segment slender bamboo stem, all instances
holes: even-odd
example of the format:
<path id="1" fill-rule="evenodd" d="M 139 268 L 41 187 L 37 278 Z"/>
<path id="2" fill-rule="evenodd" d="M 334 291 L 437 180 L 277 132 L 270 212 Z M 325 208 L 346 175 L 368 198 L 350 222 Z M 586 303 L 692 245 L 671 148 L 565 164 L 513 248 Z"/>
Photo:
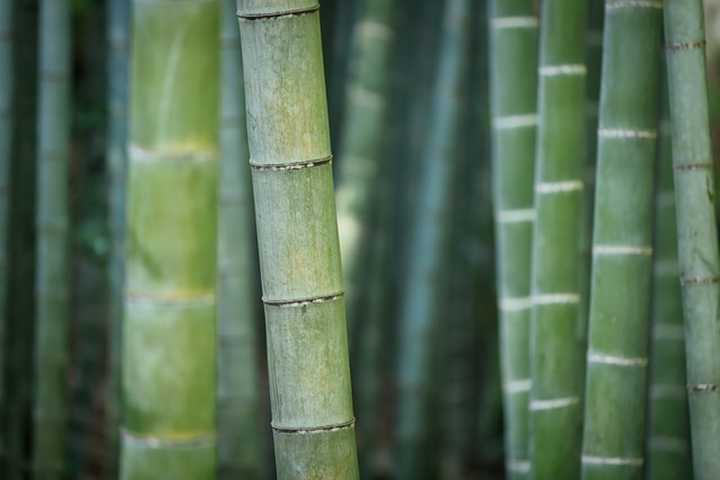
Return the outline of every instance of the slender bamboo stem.
<path id="1" fill-rule="evenodd" d="M 682 287 L 684 317 L 686 324 L 687 383 L 690 412 L 694 474 L 696 479 L 707 480 L 720 478 L 720 327 L 720 264 L 718 258 L 718 243 L 714 205 L 715 193 L 708 110 L 705 53 L 705 38 L 702 0 L 674 0 L 665 3 L 665 29 L 672 135 L 672 143 L 677 220 L 680 280 Z"/>
<path id="2" fill-rule="evenodd" d="M 70 5 L 68 0 L 42 0 L 40 14 L 40 36 L 38 144 L 37 214 L 36 218 L 38 250 L 36 277 L 37 308 L 35 346 L 35 388 L 33 469 L 35 478 L 63 478 L 67 471 L 65 460 L 65 441 L 68 404 L 67 373 L 69 351 L 68 330 L 69 304 L 69 231 L 68 194 L 70 74 Z"/>
<path id="3" fill-rule="evenodd" d="M 649 406 L 647 444 L 647 480 L 672 480 L 682 478 L 691 478 L 689 425 L 686 384 L 686 374 L 685 337 L 683 329 L 683 317 L 677 253 L 677 228 L 674 198 L 671 139 L 666 91 L 662 99 L 663 119 L 659 132 L 658 159 L 656 180 L 653 278 Z"/>
<path id="4" fill-rule="evenodd" d="M 262 477 L 264 457 L 263 451 L 264 443 L 261 433 L 261 410 L 257 362 L 256 305 L 257 279 L 256 249 L 254 243 L 249 158 L 245 120 L 245 105 L 242 84 L 242 59 L 235 0 L 223 0 L 222 8 L 221 51 L 222 74 L 220 139 L 221 153 L 219 191 L 218 260 L 218 374 L 217 413 L 219 478 L 237 478 L 256 479 Z"/>
<path id="5" fill-rule="evenodd" d="M 171 478 L 201 480 L 216 477 L 215 402 L 216 329 L 215 324 L 217 174 L 219 103 L 219 3 L 215 0 L 137 0 L 132 4 L 133 22 L 130 113 L 126 282 L 122 377 L 125 409 L 122 444 L 121 479 Z"/>
<path id="6" fill-rule="evenodd" d="M 248 120 L 248 128 L 263 295 L 266 316 L 271 405 L 278 479 L 359 478 L 351 389 L 347 332 L 331 165 L 330 141 L 317 0 L 238 0 Z"/>
<path id="7" fill-rule="evenodd" d="M 449 0 L 445 6 L 439 63 L 435 83 L 431 115 L 432 121 L 418 189 L 419 197 L 412 234 L 409 240 L 409 263 L 405 286 L 406 291 L 399 317 L 398 377 L 399 405 L 396 431 L 398 478 L 432 478 L 437 468 L 435 455 L 429 453 L 433 441 L 430 423 L 435 419 L 428 416 L 436 399 L 433 390 L 433 374 L 438 344 L 434 335 L 438 334 L 441 294 L 436 287 L 444 266 L 453 173 L 457 161 L 453 159 L 452 150 L 459 121 L 459 95 L 469 36 L 469 2 L 465 0 Z"/>
<path id="8" fill-rule="evenodd" d="M 530 422 L 531 436 L 531 476 L 537 479 L 577 479 L 579 475 L 579 457 L 583 363 L 578 333 L 580 314 L 580 237 L 582 225 L 582 204 L 585 149 L 585 51 L 584 47 L 587 0 L 547 0 L 542 4 L 540 44 L 539 121 L 535 177 L 535 206 L 536 220 L 533 235 L 532 269 L 531 366 Z"/>
<path id="9" fill-rule="evenodd" d="M 529 424 L 528 403 L 530 388 L 530 275 L 533 219 L 533 178 L 537 121 L 537 65 L 538 21 L 533 0 L 494 0 L 491 4 L 490 30 L 491 46 L 491 87 L 493 126 L 494 201 L 498 257 L 497 264 L 501 362 L 504 403 L 506 471 L 509 479 L 528 478 L 530 469 L 529 456 Z"/>
<path id="10" fill-rule="evenodd" d="M 592 291 L 587 362 L 586 398 L 582 464 L 584 479 L 642 478 L 644 460 L 649 320 L 651 303 L 653 195 L 659 99 L 659 44 L 661 28 L 661 5 L 651 2 L 628 2 L 624 0 L 609 0 L 606 4 L 602 81 L 598 139 L 598 154 L 593 245 Z M 628 413 L 618 417 L 619 410 Z"/>

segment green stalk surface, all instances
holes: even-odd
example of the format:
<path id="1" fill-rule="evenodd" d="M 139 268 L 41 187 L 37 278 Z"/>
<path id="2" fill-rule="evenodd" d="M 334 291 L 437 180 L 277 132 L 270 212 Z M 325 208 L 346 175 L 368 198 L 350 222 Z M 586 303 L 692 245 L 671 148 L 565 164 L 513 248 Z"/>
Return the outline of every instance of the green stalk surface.
<path id="1" fill-rule="evenodd" d="M 277 477 L 281 479 L 359 479 L 348 352 L 348 343 L 335 203 L 333 188 L 329 127 L 317 0 L 238 0 L 247 111 L 247 126 L 252 172 L 262 285 L 266 323 L 271 405 Z"/>
<path id="2" fill-rule="evenodd" d="M 219 3 L 215 0 L 135 0 L 132 5 L 133 17 L 127 212 L 125 313 L 123 329 L 122 374 L 124 403 L 121 478 L 136 480 L 165 478 L 201 480 L 216 478 L 215 396 L 216 374 L 215 288 L 216 284 L 218 131 L 219 115 Z"/>
<path id="3" fill-rule="evenodd" d="M 235 0 L 222 0 L 221 50 L 220 139 L 221 156 L 220 161 L 218 247 L 218 347 L 217 366 L 218 372 L 217 401 L 218 457 L 218 477 L 230 479 L 241 478 L 250 480 L 260 478 L 263 471 L 264 456 L 264 439 L 261 433 L 261 408 L 257 359 L 257 265 L 254 260 L 256 253 L 252 220 L 252 198 L 245 116 L 245 105 L 242 86 L 242 59 Z"/>
<path id="4" fill-rule="evenodd" d="M 501 380 L 503 384 L 504 432 L 507 477 L 513 479 L 523 479 L 529 477 L 529 424 L 528 403 L 530 388 L 530 277 L 533 221 L 533 178 L 537 124 L 537 69 L 538 21 L 534 2 L 530 0 L 492 0 L 490 24 L 491 52 L 491 88 L 493 124 L 493 150 L 494 200 L 497 243 L 498 306 L 500 315 Z"/>
<path id="5" fill-rule="evenodd" d="M 643 475 L 645 437 L 649 323 L 651 302 L 653 208 L 659 96 L 661 5 L 651 2 L 630 2 L 626 0 L 608 0 L 606 7 L 598 143 L 590 314 L 585 400 L 585 414 L 582 461 L 584 480 L 641 479 Z"/>
<path id="6" fill-rule="evenodd" d="M 44 479 L 63 478 L 68 468 L 65 460 L 66 426 L 68 419 L 68 396 L 67 373 L 69 357 L 69 218 L 68 205 L 70 75 L 70 2 L 66 0 L 43 0 L 40 5 L 38 147 L 36 228 L 37 232 L 37 246 L 36 295 L 37 301 L 35 343 L 35 389 L 33 451 L 33 472 L 35 477 Z"/>
<path id="7" fill-rule="evenodd" d="M 672 134 L 672 145 L 677 222 L 679 267 L 685 325 L 687 365 L 687 386 L 690 412 L 693 467 L 695 480 L 708 480 L 720 478 L 720 309 L 720 271 L 716 217 L 713 205 L 715 193 L 707 94 L 703 0 L 672 0 L 665 3 L 665 31 Z"/>
<path id="8" fill-rule="evenodd" d="M 533 304 L 531 320 L 531 390 L 529 403 L 531 440 L 530 449 L 532 479 L 576 480 L 580 474 L 581 395 L 583 367 L 581 343 L 577 334 L 582 316 L 580 310 L 581 285 L 580 278 L 581 261 L 580 244 L 582 221 L 584 161 L 587 152 L 585 147 L 586 69 L 584 62 L 587 0 L 546 0 L 542 6 L 541 17 L 539 83 L 539 127 L 537 139 L 534 204 L 536 217 L 533 238 L 531 286 Z"/>

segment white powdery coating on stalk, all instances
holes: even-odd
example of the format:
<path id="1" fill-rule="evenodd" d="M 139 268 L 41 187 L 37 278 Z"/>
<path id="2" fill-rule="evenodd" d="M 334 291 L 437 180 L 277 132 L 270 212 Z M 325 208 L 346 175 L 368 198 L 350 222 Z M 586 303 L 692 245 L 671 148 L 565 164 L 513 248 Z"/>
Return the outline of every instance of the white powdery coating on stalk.
<path id="1" fill-rule="evenodd" d="M 556 293 L 554 294 L 537 294 L 533 296 L 533 304 L 536 305 L 569 304 L 580 304 L 580 295 L 575 293 Z"/>
<path id="2" fill-rule="evenodd" d="M 506 130 L 522 128 L 536 127 L 539 122 L 537 113 L 529 113 L 527 114 L 523 114 L 499 116 L 493 119 L 493 125 L 495 129 L 502 130 Z"/>
<path id="3" fill-rule="evenodd" d="M 563 193 L 579 191 L 583 190 L 583 182 L 580 180 L 566 180 L 568 181 L 548 182 L 539 182 L 535 188 L 536 193 L 543 194 Z"/>
<path id="4" fill-rule="evenodd" d="M 508 461 L 506 467 L 509 472 L 518 473 L 529 473 L 531 465 L 529 461 L 527 460 L 514 459 Z"/>
<path id="5" fill-rule="evenodd" d="M 539 24 L 537 17 L 531 16 L 515 16 L 513 17 L 500 17 L 492 19 L 491 24 L 492 28 L 497 29 L 522 28 L 537 28 Z"/>
<path id="6" fill-rule="evenodd" d="M 531 222 L 536 219 L 536 214 L 535 209 L 516 209 L 512 210 L 502 210 L 497 213 L 497 221 L 500 223 L 510 223 Z"/>
<path id="7" fill-rule="evenodd" d="M 653 252 L 653 248 L 649 246 L 619 245 L 597 245 L 593 247 L 593 255 L 605 255 L 609 256 L 616 255 L 628 255 L 651 256 Z"/>
<path id="8" fill-rule="evenodd" d="M 502 311 L 509 312 L 526 310 L 531 308 L 533 304 L 532 297 L 506 297 L 500 299 L 499 305 L 499 309 Z"/>
<path id="9" fill-rule="evenodd" d="M 663 9 L 663 4 L 661 1 L 645 0 L 618 0 L 614 1 L 610 0 L 612 1 L 607 2 L 606 7 L 607 11 L 611 11 L 620 9 L 625 8 L 644 8 Z"/>
<path id="10" fill-rule="evenodd" d="M 564 64 L 562 65 L 551 65 L 541 66 L 539 69 L 539 74 L 544 77 L 563 76 L 581 76 L 587 74 L 587 67 L 583 64 Z"/>
<path id="11" fill-rule="evenodd" d="M 598 129 L 598 138 L 607 139 L 638 139 L 653 140 L 657 139 L 657 131 L 655 130 L 629 129 L 619 128 L 602 128 Z"/>
<path id="12" fill-rule="evenodd" d="M 510 394 L 522 393 L 529 392 L 532 384 L 530 379 L 522 379 L 507 382 L 503 385 L 503 389 L 505 393 Z"/>
<path id="13" fill-rule="evenodd" d="M 589 352 L 587 358 L 589 363 L 601 364 L 625 367 L 646 367 L 648 363 L 647 358 L 639 357 L 627 357 L 611 355 L 595 352 Z"/>
<path id="14" fill-rule="evenodd" d="M 644 459 L 640 457 L 600 457 L 598 456 L 582 455 L 582 463 L 592 465 L 615 466 L 630 466 L 641 467 L 644 463 Z"/>
<path id="15" fill-rule="evenodd" d="M 565 397 L 561 398 L 542 400 L 531 400 L 529 403 L 529 411 L 538 411 L 565 408 L 575 405 L 579 404 L 579 397 Z"/>

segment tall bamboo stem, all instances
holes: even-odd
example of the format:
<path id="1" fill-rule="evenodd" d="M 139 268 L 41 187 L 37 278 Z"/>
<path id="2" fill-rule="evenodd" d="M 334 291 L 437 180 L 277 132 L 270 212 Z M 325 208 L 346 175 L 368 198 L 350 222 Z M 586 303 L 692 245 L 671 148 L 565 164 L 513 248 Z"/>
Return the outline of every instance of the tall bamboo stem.
<path id="1" fill-rule="evenodd" d="M 263 295 L 266 320 L 271 403 L 277 475 L 281 479 L 337 478 L 354 479 L 359 477 L 352 403 L 347 333 L 335 205 L 332 181 L 330 141 L 317 0 L 238 0 L 248 120 L 248 128 Z"/>
<path id="2" fill-rule="evenodd" d="M 585 51 L 584 47 L 587 0 L 547 0 L 542 4 L 540 49 L 539 116 L 535 177 L 535 226 L 533 234 L 532 270 L 531 367 L 530 421 L 531 437 L 531 476 L 537 479 L 577 479 L 579 475 L 582 373 L 583 365 L 578 331 L 580 318 L 580 237 L 582 225 L 582 204 L 585 149 Z"/>
<path id="3" fill-rule="evenodd" d="M 690 412 L 694 473 L 696 480 L 720 479 L 720 311 L 720 263 L 718 259 L 718 242 L 714 205 L 715 193 L 708 110 L 705 53 L 705 38 L 702 0 L 674 0 L 665 3 L 665 30 L 671 119 L 674 178 L 677 219 L 680 280 L 682 288 L 687 360 L 687 383 Z"/>
<path id="4" fill-rule="evenodd" d="M 132 4 L 133 16 L 129 153 L 126 283 L 122 376 L 125 409 L 122 444 L 121 477 L 125 479 L 165 478 L 202 480 L 216 478 L 215 402 L 216 329 L 215 324 L 217 170 L 219 103 L 219 3 L 215 0 L 137 0 Z"/>
<path id="5" fill-rule="evenodd" d="M 529 425 L 528 402 L 530 387 L 530 276 L 533 221 L 535 217 L 533 206 L 533 178 L 537 121 L 537 65 L 538 21 L 533 0 L 494 0 L 491 4 L 490 32 L 491 44 L 491 86 L 493 125 L 494 202 L 498 256 L 497 265 L 500 324 L 501 363 L 504 405 L 506 471 L 509 478 L 527 478 L 530 470 L 529 455 Z"/>

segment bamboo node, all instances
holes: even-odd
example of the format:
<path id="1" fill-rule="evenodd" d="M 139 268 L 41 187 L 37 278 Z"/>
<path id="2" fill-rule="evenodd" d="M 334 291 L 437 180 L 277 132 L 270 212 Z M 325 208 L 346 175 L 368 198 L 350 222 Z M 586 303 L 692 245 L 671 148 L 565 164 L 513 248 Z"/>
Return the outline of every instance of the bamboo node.
<path id="1" fill-rule="evenodd" d="M 312 304 L 325 303 L 335 301 L 343 297 L 345 292 L 340 291 L 333 294 L 287 300 L 274 300 L 263 297 L 262 300 L 265 305 L 283 307 L 300 307 Z"/>
<path id="2" fill-rule="evenodd" d="M 691 42 L 687 42 L 669 43 L 665 45 L 666 51 L 673 52 L 687 50 L 703 48 L 707 45 L 705 40 L 701 40 L 699 41 Z"/>
<path id="3" fill-rule="evenodd" d="M 560 65 L 547 65 L 539 67 L 539 74 L 544 77 L 563 76 L 582 76 L 587 74 L 587 67 L 583 64 L 564 64 Z"/>
<path id="4" fill-rule="evenodd" d="M 526 28 L 537 28 L 539 24 L 537 16 L 512 16 L 510 17 L 499 17 L 491 19 L 491 27 L 495 29 Z"/>
<path id="5" fill-rule="evenodd" d="M 255 162 L 251 159 L 249 163 L 252 169 L 258 171 L 289 171 L 298 170 L 320 166 L 331 163 L 333 156 L 329 155 L 321 158 L 294 162 L 273 164 L 268 164 Z"/>
<path id="6" fill-rule="evenodd" d="M 646 367 L 648 363 L 647 358 L 641 357 L 627 357 L 610 355 L 602 353 L 589 351 L 587 357 L 588 363 L 600 364 L 624 367 Z"/>
<path id="7" fill-rule="evenodd" d="M 531 465 L 527 459 L 509 459 L 506 465 L 507 472 L 518 473 L 529 473 Z"/>
<path id="8" fill-rule="evenodd" d="M 640 139 L 655 140 L 657 137 L 657 131 L 653 129 L 644 130 L 642 129 L 609 128 L 600 128 L 598 131 L 598 137 L 605 139 Z"/>
<path id="9" fill-rule="evenodd" d="M 708 162 L 709 163 L 694 163 L 674 165 L 673 168 L 676 171 L 688 171 L 712 169 L 714 167 L 712 163 Z"/>
<path id="10" fill-rule="evenodd" d="M 640 457 L 605 457 L 586 455 L 582 455 L 582 463 L 590 465 L 619 466 L 626 466 L 641 467 L 644 463 L 644 458 Z"/>
<path id="11" fill-rule="evenodd" d="M 653 254 L 653 248 L 649 246 L 621 245 L 595 245 L 593 248 L 593 254 L 598 256 L 605 255 L 611 256 L 616 255 L 627 255 L 650 256 Z"/>
<path id="12" fill-rule="evenodd" d="M 276 432 L 294 434 L 304 434 L 325 433 L 354 428 L 355 422 L 354 418 L 346 422 L 314 427 L 281 427 L 271 423 L 271 428 Z"/>
<path id="13" fill-rule="evenodd" d="M 687 387 L 688 391 L 694 393 L 712 393 L 720 391 L 720 385 L 716 384 L 688 384 Z"/>
<path id="14" fill-rule="evenodd" d="M 237 17 L 242 20 L 248 21 L 268 19 L 286 16 L 299 15 L 312 13 L 318 11 L 320 7 L 319 3 L 311 6 L 299 8 L 254 13 L 237 11 Z"/>
<path id="15" fill-rule="evenodd" d="M 683 276 L 680 280 L 682 286 L 693 285 L 706 285 L 720 283 L 720 276 L 714 276 L 704 277 L 700 276 L 690 277 Z"/>
<path id="16" fill-rule="evenodd" d="M 496 213 L 496 221 L 499 223 L 516 223 L 533 222 L 536 218 L 536 214 L 535 209 L 521 209 L 501 210 Z"/>
<path id="17" fill-rule="evenodd" d="M 538 115 L 535 113 L 525 114 L 501 116 L 493 118 L 493 127 L 498 130 L 504 130 L 520 128 L 536 127 L 538 124 Z"/>
<path id="18" fill-rule="evenodd" d="M 499 299 L 499 310 L 506 312 L 515 312 L 520 311 L 527 310 L 531 308 L 533 303 L 532 301 L 532 297 L 505 297 Z"/>
<path id="19" fill-rule="evenodd" d="M 569 181 L 547 182 L 540 182 L 536 184 L 535 191 L 539 194 L 546 194 L 563 193 L 579 191 L 583 190 L 584 186 L 583 182 L 580 180 L 567 180 Z"/>
<path id="20" fill-rule="evenodd" d="M 124 428 L 120 428 L 123 443 L 129 443 L 136 446 L 154 449 L 155 448 L 176 448 L 180 449 L 213 447 L 216 442 L 216 437 L 214 433 L 193 434 L 180 437 L 164 437 L 149 435 L 141 435 L 133 433 Z"/>
<path id="21" fill-rule="evenodd" d="M 510 395 L 520 393 L 526 393 L 530 391 L 531 387 L 531 379 L 522 379 L 506 382 L 503 386 L 503 390 L 505 393 Z"/>
<path id="22" fill-rule="evenodd" d="M 554 294 L 537 294 L 533 296 L 533 305 L 544 305 L 567 304 L 580 304 L 580 295 L 575 293 L 556 293 Z"/>
<path id="23" fill-rule="evenodd" d="M 640 8 L 663 9 L 663 1 L 645 0 L 608 0 L 606 3 L 606 7 L 607 11 L 611 11 L 620 9 L 625 8 Z"/>
<path id="24" fill-rule="evenodd" d="M 529 411 L 539 411 L 557 409 L 561 408 L 565 408 L 579 404 L 579 397 L 564 397 L 560 398 L 541 400 L 531 400 L 529 403 Z"/>

